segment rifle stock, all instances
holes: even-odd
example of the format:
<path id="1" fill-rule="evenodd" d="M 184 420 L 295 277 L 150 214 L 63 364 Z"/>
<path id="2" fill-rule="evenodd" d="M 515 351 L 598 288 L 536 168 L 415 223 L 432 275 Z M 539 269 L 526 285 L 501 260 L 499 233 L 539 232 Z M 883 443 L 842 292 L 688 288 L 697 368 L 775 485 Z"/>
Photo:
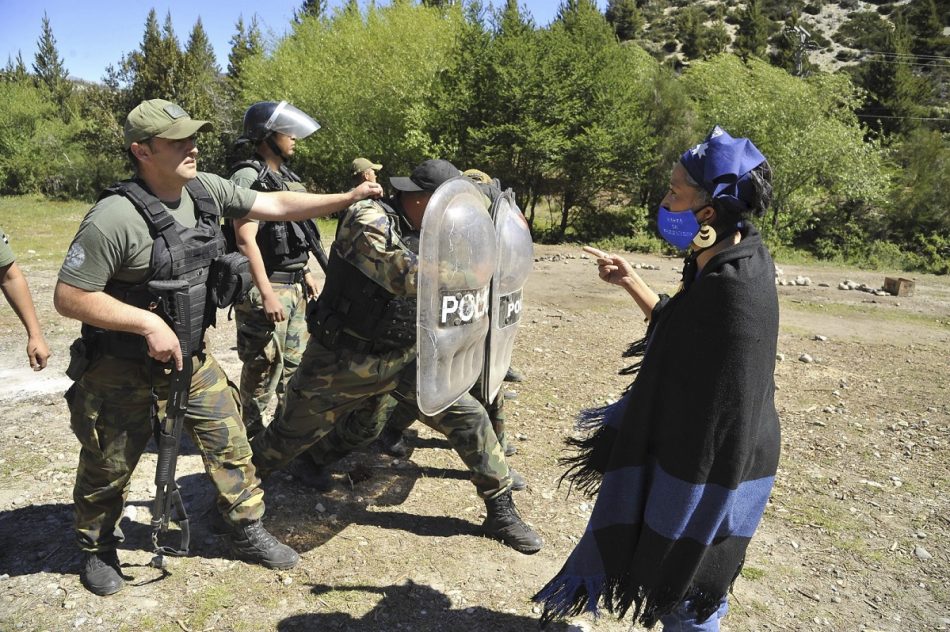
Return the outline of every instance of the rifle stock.
<path id="1" fill-rule="evenodd" d="M 181 280 L 149 282 L 149 287 L 170 305 L 175 314 L 175 331 L 181 347 L 183 366 L 181 370 L 172 368 L 164 418 L 156 421 L 157 431 L 158 457 L 155 476 L 156 494 L 152 510 L 152 541 L 155 554 L 151 564 L 158 568 L 164 568 L 163 555 L 178 556 L 187 555 L 190 539 L 190 525 L 175 477 L 182 428 L 188 408 L 188 401 L 193 369 L 193 361 L 188 330 L 190 299 L 188 282 Z M 168 530 L 173 513 L 181 531 L 181 542 L 178 548 L 159 545 L 159 535 Z"/>

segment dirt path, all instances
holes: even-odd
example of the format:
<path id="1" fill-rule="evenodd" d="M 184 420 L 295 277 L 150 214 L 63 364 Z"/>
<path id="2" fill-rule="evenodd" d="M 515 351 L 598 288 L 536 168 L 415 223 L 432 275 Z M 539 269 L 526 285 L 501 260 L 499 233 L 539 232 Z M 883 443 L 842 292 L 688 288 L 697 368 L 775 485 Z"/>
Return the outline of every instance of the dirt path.
<path id="1" fill-rule="evenodd" d="M 596 281 L 593 265 L 574 247 L 538 247 L 514 362 L 529 377 L 509 402 L 510 418 L 520 451 L 510 462 L 529 479 L 529 488 L 516 496 L 519 510 L 544 536 L 546 547 L 529 558 L 477 535 L 484 509 L 447 442 L 418 424 L 411 458 L 399 461 L 372 452 L 351 457 L 334 469 L 338 485 L 330 494 L 317 494 L 280 475 L 267 484 L 268 526 L 303 553 L 300 567 L 281 574 L 230 560 L 206 526 L 213 495 L 194 450 L 188 447 L 178 470 L 193 521 L 193 556 L 170 560 L 168 578 L 149 567 L 148 523 L 155 455 L 148 451 L 135 473 L 123 528 L 127 537 L 120 554 L 131 585 L 118 595 L 103 599 L 90 595 L 78 584 L 78 554 L 71 539 L 71 491 L 78 451 L 62 398 L 67 347 L 79 328 L 51 313 L 52 270 L 25 265 L 56 355 L 47 371 L 35 375 L 25 368 L 19 326 L 5 305 L 0 318 L 0 630 L 311 630 L 516 631 L 536 629 L 537 613 L 528 598 L 556 571 L 584 529 L 592 501 L 557 490 L 557 458 L 577 410 L 617 396 L 627 382 L 615 373 L 622 365 L 621 350 L 644 329 L 631 304 L 619 291 Z M 900 298 L 836 289 L 844 278 L 879 287 L 885 274 L 816 266 L 781 266 L 786 280 L 808 275 L 810 286 L 780 286 L 782 321 L 776 377 L 783 428 L 783 457 L 776 488 L 735 593 L 724 630 L 950 630 L 950 500 L 950 384 L 950 279 L 919 275 L 915 297 Z M 633 255 L 630 261 L 659 266 L 641 273 L 658 290 L 671 290 L 679 277 L 675 260 Z M 212 348 L 232 378 L 239 373 L 232 322 L 212 334 Z M 629 624 L 580 616 L 570 630 L 629 630 Z"/>

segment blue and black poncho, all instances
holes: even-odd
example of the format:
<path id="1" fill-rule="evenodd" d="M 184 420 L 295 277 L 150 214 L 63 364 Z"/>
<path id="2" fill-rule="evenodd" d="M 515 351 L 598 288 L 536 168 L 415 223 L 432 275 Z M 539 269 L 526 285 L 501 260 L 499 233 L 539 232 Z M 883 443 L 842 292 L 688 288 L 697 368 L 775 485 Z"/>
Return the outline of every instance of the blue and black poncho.
<path id="1" fill-rule="evenodd" d="M 637 350 L 645 352 L 635 381 L 617 404 L 582 415 L 582 423 L 598 425 L 589 437 L 572 441 L 578 453 L 565 460 L 571 466 L 565 476 L 573 486 L 597 498 L 585 533 L 559 573 L 534 598 L 544 606 L 542 622 L 604 608 L 622 619 L 633 605 L 633 619 L 648 627 L 686 600 L 702 621 L 715 611 L 741 569 L 748 544 L 759 523 L 772 488 L 780 451 L 779 423 L 774 404 L 774 370 L 778 325 L 778 306 L 772 260 L 756 229 L 746 222 L 740 243 L 715 254 L 697 277 L 694 263 L 687 263 L 683 289 L 671 298 L 664 297 L 655 309 L 646 337 Z"/>

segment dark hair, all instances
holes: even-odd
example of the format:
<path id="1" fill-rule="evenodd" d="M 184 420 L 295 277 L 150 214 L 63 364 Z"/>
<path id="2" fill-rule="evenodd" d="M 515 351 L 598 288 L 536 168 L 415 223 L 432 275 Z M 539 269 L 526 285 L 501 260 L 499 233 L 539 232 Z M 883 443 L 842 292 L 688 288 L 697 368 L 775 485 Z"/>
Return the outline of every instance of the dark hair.
<path id="1" fill-rule="evenodd" d="M 772 175 L 772 168 L 766 159 L 749 173 L 753 186 L 753 199 L 748 201 L 751 215 L 755 217 L 761 217 L 771 205 L 773 198 Z"/>
<path id="2" fill-rule="evenodd" d="M 709 204 L 716 210 L 717 214 L 725 224 L 751 217 L 761 217 L 771 205 L 773 198 L 772 175 L 772 168 L 766 159 L 747 174 L 751 185 L 749 199 L 742 198 L 747 208 L 741 211 L 737 208 L 737 204 L 721 199 L 711 198 L 708 192 L 700 185 L 694 185 L 704 196 L 704 202 Z M 692 184 L 692 180 L 687 173 L 687 180 Z"/>

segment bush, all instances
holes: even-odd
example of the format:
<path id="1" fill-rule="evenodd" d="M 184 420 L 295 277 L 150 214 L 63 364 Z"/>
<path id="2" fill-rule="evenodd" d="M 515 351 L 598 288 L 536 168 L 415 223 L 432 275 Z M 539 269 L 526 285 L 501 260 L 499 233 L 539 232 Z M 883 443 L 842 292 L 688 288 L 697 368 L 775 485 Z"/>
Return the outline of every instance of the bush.
<path id="1" fill-rule="evenodd" d="M 916 258 L 914 269 L 937 274 L 950 274 L 950 233 L 917 234 L 913 245 Z"/>

